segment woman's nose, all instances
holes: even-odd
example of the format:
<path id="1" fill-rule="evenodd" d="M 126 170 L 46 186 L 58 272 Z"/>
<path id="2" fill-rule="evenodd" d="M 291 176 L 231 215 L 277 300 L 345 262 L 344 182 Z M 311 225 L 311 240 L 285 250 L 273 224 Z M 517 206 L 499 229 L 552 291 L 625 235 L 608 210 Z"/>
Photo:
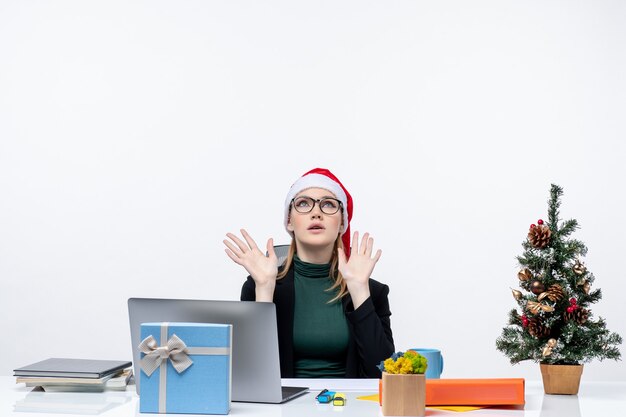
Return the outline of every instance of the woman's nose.
<path id="1" fill-rule="evenodd" d="M 322 215 L 322 212 L 320 204 L 322 203 L 316 204 L 315 202 L 312 211 L 311 209 L 311 214 L 312 218 L 316 218 L 316 217 L 321 219 Z"/>

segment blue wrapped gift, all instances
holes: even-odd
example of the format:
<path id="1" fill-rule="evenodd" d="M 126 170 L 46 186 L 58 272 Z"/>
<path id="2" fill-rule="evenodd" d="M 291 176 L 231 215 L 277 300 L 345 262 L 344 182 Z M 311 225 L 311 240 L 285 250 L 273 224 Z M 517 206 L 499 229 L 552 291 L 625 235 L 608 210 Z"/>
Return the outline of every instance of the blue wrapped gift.
<path id="1" fill-rule="evenodd" d="M 232 325 L 201 323 L 141 323 L 141 343 L 139 347 L 141 354 L 140 393 L 140 413 L 211 414 L 228 414 L 230 410 L 231 388 L 231 363 Z"/>

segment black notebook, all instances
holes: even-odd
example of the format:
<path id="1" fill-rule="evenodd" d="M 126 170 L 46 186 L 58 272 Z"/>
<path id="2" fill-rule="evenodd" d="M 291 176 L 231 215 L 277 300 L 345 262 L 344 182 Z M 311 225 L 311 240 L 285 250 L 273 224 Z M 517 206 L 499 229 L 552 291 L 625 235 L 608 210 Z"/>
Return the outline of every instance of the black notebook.
<path id="1" fill-rule="evenodd" d="M 14 369 L 14 376 L 36 376 L 59 377 L 92 378 L 100 378 L 119 371 L 131 366 L 132 362 L 128 361 L 102 360 L 62 358 L 52 358 L 16 369 Z"/>

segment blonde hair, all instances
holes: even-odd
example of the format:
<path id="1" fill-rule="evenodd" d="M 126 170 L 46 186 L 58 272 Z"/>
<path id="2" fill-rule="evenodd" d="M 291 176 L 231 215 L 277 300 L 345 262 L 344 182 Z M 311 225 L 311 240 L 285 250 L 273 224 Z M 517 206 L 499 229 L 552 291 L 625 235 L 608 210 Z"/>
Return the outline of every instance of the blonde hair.
<path id="1" fill-rule="evenodd" d="M 337 290 L 337 295 L 328 302 L 329 303 L 335 302 L 348 294 L 347 286 L 345 281 L 338 269 L 338 251 L 343 249 L 343 245 L 341 236 L 338 236 L 334 243 L 334 247 L 330 262 L 330 277 L 333 283 L 326 291 L 330 291 Z M 279 272 L 277 276 L 277 280 L 284 278 L 287 274 L 293 262 L 294 257 L 297 252 L 295 239 L 292 240 L 282 271 Z"/>

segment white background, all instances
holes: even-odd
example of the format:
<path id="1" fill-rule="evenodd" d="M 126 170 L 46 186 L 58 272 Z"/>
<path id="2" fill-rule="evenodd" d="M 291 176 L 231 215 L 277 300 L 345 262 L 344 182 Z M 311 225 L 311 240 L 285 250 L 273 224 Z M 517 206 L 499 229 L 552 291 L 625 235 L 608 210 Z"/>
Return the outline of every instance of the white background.
<path id="1" fill-rule="evenodd" d="M 246 227 L 261 245 L 271 236 L 280 244 L 290 241 L 282 226 L 283 201 L 291 182 L 315 166 L 331 168 L 355 197 L 354 230 L 371 232 L 383 254 L 373 276 L 389 286 L 396 348 L 437 347 L 445 352 L 445 377 L 541 377 L 534 362 L 512 366 L 494 344 L 515 304 L 509 288 L 517 286 L 517 262 L 529 225 L 545 217 L 551 182 L 564 187 L 562 218 L 577 218 L 582 228 L 574 235 L 590 247 L 585 262 L 605 295 L 592 312 L 607 319 L 609 329 L 626 336 L 624 309 L 626 264 L 624 250 L 626 197 L 623 190 L 626 125 L 626 3 L 618 1 L 101 1 L 0 1 L 0 326 L 3 336 L 0 374 L 10 375 L 13 368 L 49 357 L 131 358 L 126 302 L 130 296 L 220 299 L 238 299 L 245 272 L 224 255 L 222 240 L 226 232 Z M 624 362 L 595 361 L 585 367 L 586 380 L 625 380 Z"/>

